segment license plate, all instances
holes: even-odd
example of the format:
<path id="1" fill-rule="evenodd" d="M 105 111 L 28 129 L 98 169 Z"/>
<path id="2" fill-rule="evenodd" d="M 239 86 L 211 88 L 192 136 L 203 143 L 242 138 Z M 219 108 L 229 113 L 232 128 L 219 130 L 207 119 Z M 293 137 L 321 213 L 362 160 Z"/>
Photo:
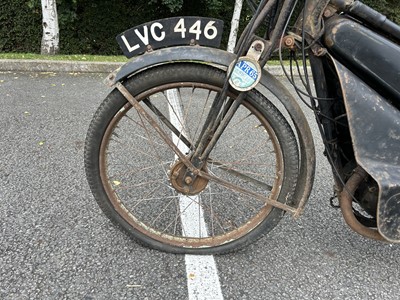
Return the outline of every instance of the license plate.
<path id="1" fill-rule="evenodd" d="M 198 45 L 218 48 L 220 45 L 223 27 L 223 21 L 218 19 L 198 17 L 176 17 L 152 21 L 132 28 L 118 35 L 116 39 L 125 56 L 129 58 L 146 52 L 149 48 L 154 50 L 159 48 L 182 45 L 198 44 Z"/>

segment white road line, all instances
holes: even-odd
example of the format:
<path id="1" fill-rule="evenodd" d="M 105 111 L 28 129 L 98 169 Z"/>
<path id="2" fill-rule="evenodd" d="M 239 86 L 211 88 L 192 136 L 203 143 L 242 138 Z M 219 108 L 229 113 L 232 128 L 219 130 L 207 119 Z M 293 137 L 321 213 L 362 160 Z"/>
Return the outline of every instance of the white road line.
<path id="1" fill-rule="evenodd" d="M 189 255 L 185 255 L 186 271 L 188 279 L 188 288 L 189 300 L 223 300 L 223 297 L 216 266 L 214 258 L 212 255 L 207 256 Z"/>
<path id="2" fill-rule="evenodd" d="M 185 255 L 185 259 L 187 279 L 189 300 L 223 300 L 222 292 L 217 269 L 213 255 L 206 256 L 190 255 Z M 182 195 L 179 200 L 181 213 L 181 217 L 183 233 L 187 236 L 207 237 L 207 228 L 204 219 L 203 211 L 200 202 L 200 196 L 192 196 L 190 197 Z M 184 134 L 183 121 L 183 113 L 181 105 L 180 96 L 176 90 L 167 90 L 167 97 L 170 103 L 169 111 L 171 122 L 178 130 Z M 173 133 L 173 141 L 183 153 L 188 153 L 188 148 Z"/>

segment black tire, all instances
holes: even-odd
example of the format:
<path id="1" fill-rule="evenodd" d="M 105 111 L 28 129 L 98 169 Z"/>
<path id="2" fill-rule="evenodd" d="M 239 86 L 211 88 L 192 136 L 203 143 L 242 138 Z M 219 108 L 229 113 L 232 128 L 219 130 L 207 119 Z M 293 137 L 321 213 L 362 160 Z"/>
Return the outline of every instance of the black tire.
<path id="1" fill-rule="evenodd" d="M 87 134 L 85 146 L 85 168 L 88 181 L 93 194 L 100 207 L 109 218 L 138 242 L 146 246 L 168 252 L 198 254 L 221 254 L 239 249 L 258 239 L 275 227 L 283 215 L 283 211 L 245 194 L 199 177 L 186 196 L 178 192 L 183 186 L 182 170 L 183 164 L 177 161 L 175 154 L 148 123 L 147 124 L 116 88 L 108 96 L 95 113 Z M 276 199 L 281 202 L 290 202 L 298 177 L 298 151 L 296 139 L 288 123 L 274 105 L 255 90 L 249 93 L 211 153 L 204 171 L 234 185 Z M 222 87 L 225 72 L 205 65 L 188 63 L 166 65 L 153 68 L 130 78 L 123 84 L 137 100 L 149 99 L 181 132 L 194 145 L 214 95 Z M 189 152 L 186 146 L 175 136 L 175 143 L 184 151 Z M 159 125 L 172 137 L 172 131 L 158 118 Z M 153 112 L 141 101 L 142 107 L 156 118 Z"/>

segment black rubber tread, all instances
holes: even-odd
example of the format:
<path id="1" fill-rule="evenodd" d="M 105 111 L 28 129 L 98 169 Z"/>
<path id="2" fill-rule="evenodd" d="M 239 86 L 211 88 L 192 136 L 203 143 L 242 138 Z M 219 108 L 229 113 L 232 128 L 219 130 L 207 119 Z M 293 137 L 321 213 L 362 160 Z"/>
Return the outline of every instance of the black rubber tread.
<path id="1" fill-rule="evenodd" d="M 85 145 L 84 160 L 87 179 L 92 192 L 99 206 L 109 219 L 120 228 L 126 231 L 128 235 L 141 244 L 148 247 L 157 249 L 165 252 L 193 254 L 222 254 L 236 251 L 254 242 L 265 235 L 276 226 L 284 214 L 282 210 L 274 208 L 263 222 L 246 235 L 230 243 L 210 248 L 189 249 L 168 245 L 152 239 L 132 228 L 114 209 L 102 185 L 99 169 L 99 156 L 100 146 L 105 131 L 110 121 L 114 116 L 127 101 L 116 89 L 110 93 L 97 110 L 88 129 Z M 295 182 L 297 182 L 299 158 L 297 142 L 294 134 L 288 123 L 283 116 L 272 103 L 255 90 L 248 94 L 249 102 L 261 112 L 274 129 L 282 150 L 285 172 L 281 192 L 278 199 L 281 202 L 289 202 L 295 190 Z M 218 69 L 206 65 L 190 63 L 183 63 L 159 66 L 129 78 L 124 84 L 131 93 L 135 95 L 161 84 L 184 81 L 191 81 L 207 83 L 214 82 L 222 83 L 225 73 Z"/>

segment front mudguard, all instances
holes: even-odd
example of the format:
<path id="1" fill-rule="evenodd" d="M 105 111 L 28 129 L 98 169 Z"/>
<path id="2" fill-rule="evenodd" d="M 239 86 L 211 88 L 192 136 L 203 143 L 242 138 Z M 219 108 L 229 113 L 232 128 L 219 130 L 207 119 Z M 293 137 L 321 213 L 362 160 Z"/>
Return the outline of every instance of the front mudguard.
<path id="1" fill-rule="evenodd" d="M 271 93 L 281 102 L 292 121 L 297 134 L 298 141 L 300 148 L 300 163 L 299 161 L 300 172 L 293 197 L 293 202 L 296 208 L 295 217 L 300 216 L 309 197 L 313 184 L 315 168 L 315 152 L 312 134 L 307 120 L 299 105 L 291 94 L 282 83 L 267 71 L 263 69 L 263 73 L 259 84 L 254 88 L 268 98 L 267 91 Z M 107 77 L 107 84 L 111 86 L 147 69 L 161 65 L 183 62 L 206 64 L 216 68 L 226 70 L 235 59 L 236 55 L 222 50 L 197 46 L 180 46 L 176 47 L 167 48 L 147 53 L 141 56 L 134 58 L 118 69 Z"/>

